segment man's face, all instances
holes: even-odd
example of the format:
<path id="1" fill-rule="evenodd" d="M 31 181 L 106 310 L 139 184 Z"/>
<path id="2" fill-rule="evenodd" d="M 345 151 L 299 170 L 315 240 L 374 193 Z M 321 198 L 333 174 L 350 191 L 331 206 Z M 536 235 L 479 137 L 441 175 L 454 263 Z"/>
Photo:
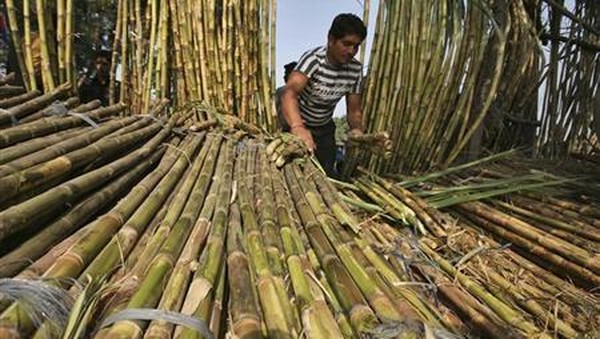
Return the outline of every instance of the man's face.
<path id="1" fill-rule="evenodd" d="M 362 41 L 362 39 L 357 35 L 353 34 L 351 35 L 347 35 L 339 39 L 332 36 L 328 36 L 328 55 L 332 63 L 336 65 L 341 65 L 349 63 L 356 54 Z"/>

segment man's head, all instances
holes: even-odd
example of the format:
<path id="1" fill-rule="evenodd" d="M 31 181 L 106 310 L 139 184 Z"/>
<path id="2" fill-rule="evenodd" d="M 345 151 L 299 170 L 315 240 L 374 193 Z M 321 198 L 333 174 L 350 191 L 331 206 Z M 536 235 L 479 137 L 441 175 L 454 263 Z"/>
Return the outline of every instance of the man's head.
<path id="1" fill-rule="evenodd" d="M 352 14 L 347 13 L 343 14 L 340 14 L 334 18 L 328 34 L 328 56 L 331 62 L 336 65 L 341 65 L 349 63 L 356 54 L 361 43 L 366 38 L 367 32 L 365 25 L 360 18 Z"/>
<path id="2" fill-rule="evenodd" d="M 291 62 L 285 65 L 284 66 L 284 83 L 287 83 L 289 76 L 296 66 L 297 64 L 297 62 L 293 61 L 295 62 Z"/>

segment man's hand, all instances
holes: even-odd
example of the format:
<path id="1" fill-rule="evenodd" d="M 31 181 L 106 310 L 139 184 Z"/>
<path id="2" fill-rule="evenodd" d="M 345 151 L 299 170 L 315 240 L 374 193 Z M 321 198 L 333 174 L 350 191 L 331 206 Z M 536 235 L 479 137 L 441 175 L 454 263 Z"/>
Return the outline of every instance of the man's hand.
<path id="1" fill-rule="evenodd" d="M 306 145 L 308 149 L 311 153 L 315 151 L 316 147 L 316 145 L 312 136 L 312 135 L 308 129 L 304 126 L 295 126 L 290 129 L 291 133 L 295 135 L 301 139 Z"/>

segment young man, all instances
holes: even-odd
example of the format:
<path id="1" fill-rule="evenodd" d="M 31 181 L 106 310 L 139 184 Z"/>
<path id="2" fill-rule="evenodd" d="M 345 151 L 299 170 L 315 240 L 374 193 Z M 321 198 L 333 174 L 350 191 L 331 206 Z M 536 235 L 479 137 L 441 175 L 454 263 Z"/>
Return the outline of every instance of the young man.
<path id="1" fill-rule="evenodd" d="M 310 150 L 314 152 L 321 165 L 329 176 L 335 176 L 334 164 L 336 151 L 335 136 L 335 125 L 332 119 L 333 113 L 336 105 L 342 97 L 346 97 L 347 119 L 351 134 L 363 134 L 361 105 L 362 67 L 361 63 L 354 58 L 360 45 L 367 35 L 366 28 L 361 19 L 352 14 L 340 14 L 334 18 L 328 34 L 327 45 L 310 50 L 304 53 L 287 81 L 282 96 L 282 113 L 287 124 L 284 128 L 302 139 Z"/>

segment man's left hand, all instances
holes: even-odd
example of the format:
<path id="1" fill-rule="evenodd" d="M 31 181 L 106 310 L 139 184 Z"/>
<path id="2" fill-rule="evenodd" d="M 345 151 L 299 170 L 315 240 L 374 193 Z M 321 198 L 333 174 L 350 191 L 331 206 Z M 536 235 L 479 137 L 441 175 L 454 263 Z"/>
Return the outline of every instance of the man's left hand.
<path id="1" fill-rule="evenodd" d="M 363 131 L 361 129 L 357 128 L 353 128 L 348 131 L 348 136 L 351 137 L 364 135 Z"/>

